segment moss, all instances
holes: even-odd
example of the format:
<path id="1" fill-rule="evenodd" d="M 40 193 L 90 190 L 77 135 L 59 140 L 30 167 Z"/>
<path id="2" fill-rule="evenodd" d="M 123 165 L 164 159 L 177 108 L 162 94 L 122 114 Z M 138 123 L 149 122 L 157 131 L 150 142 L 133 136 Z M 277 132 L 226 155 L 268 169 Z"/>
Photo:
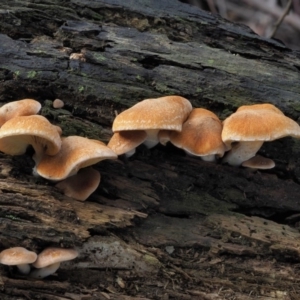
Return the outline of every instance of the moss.
<path id="1" fill-rule="evenodd" d="M 299 102 L 295 102 L 289 105 L 289 106 L 298 112 L 300 112 L 300 103 Z"/>
<path id="2" fill-rule="evenodd" d="M 170 89 L 165 85 L 161 83 L 156 83 L 155 88 L 158 91 L 162 93 L 166 93 L 170 94 L 174 93 L 174 91 Z"/>
<path id="3" fill-rule="evenodd" d="M 62 128 L 63 134 L 64 136 L 77 135 L 93 139 L 102 140 L 103 140 L 102 135 L 102 127 L 90 122 L 86 121 L 82 121 L 66 115 L 64 116 L 59 116 L 58 121 L 58 125 Z"/>
<path id="4" fill-rule="evenodd" d="M 21 219 L 13 215 L 10 214 L 8 215 L 3 216 L 8 219 L 16 221 L 14 220 L 21 220 Z"/>
<path id="5" fill-rule="evenodd" d="M 48 100 L 47 99 L 44 103 L 44 106 L 42 107 L 41 114 L 45 117 L 49 119 L 56 120 L 58 120 L 59 116 L 64 115 L 71 115 L 71 112 L 68 111 L 64 109 L 54 109 L 52 106 L 52 101 Z"/>
<path id="6" fill-rule="evenodd" d="M 20 71 L 14 71 L 13 75 L 14 73 L 14 78 L 16 78 L 20 75 Z"/>
<path id="7" fill-rule="evenodd" d="M 137 75 L 136 78 L 137 81 L 141 82 L 145 82 L 144 78 L 139 75 Z"/>
<path id="8" fill-rule="evenodd" d="M 213 64 L 214 66 L 214 60 L 210 59 L 211 60 L 207 60 L 208 65 L 212 66 Z"/>
<path id="9" fill-rule="evenodd" d="M 80 85 L 78 88 L 78 90 L 80 93 L 84 92 L 85 88 L 84 86 Z"/>
<path id="10" fill-rule="evenodd" d="M 101 54 L 97 53 L 93 53 L 93 56 L 96 60 L 101 62 L 106 60 L 106 58 Z"/>
<path id="11" fill-rule="evenodd" d="M 152 255 L 146 254 L 143 257 L 145 262 L 148 264 L 155 266 L 160 267 L 161 264 L 160 263 L 158 259 Z"/>
<path id="12" fill-rule="evenodd" d="M 38 73 L 35 71 L 31 71 L 27 72 L 27 78 L 28 78 L 32 79 L 36 77 Z"/>

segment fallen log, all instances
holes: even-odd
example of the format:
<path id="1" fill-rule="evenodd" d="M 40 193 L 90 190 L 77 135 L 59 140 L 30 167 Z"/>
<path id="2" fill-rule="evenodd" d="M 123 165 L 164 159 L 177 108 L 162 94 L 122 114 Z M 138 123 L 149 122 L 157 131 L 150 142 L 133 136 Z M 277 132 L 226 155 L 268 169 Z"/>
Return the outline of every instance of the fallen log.
<path id="1" fill-rule="evenodd" d="M 149 150 L 141 146 L 135 155 L 127 160 L 103 161 L 96 165 L 102 176 L 102 181 L 96 192 L 84 203 L 63 196 L 50 181 L 36 178 L 32 175 L 33 163 L 30 156 L 12 157 L 0 154 L 0 250 L 19 245 L 38 252 L 50 245 L 76 248 L 81 253 L 76 260 L 62 265 L 57 274 L 42 282 L 21 276 L 14 268 L 0 266 L 1 299 L 230 299 L 250 299 L 257 296 L 263 299 L 299 299 L 299 191 L 299 140 L 287 138 L 263 145 L 260 153 L 276 161 L 276 167 L 268 171 L 258 171 L 204 162 L 197 158 L 188 157 L 181 151 L 170 145 Z M 2 0 L 0 6 L 0 99 L 2 103 L 24 98 L 35 98 L 43 104 L 42 114 L 63 129 L 63 135 L 80 135 L 108 142 L 111 136 L 111 126 L 115 115 L 143 99 L 175 94 L 188 98 L 194 106 L 210 109 L 223 119 L 243 104 L 271 102 L 294 120 L 299 119 L 299 53 L 290 50 L 279 41 L 259 37 L 245 26 L 234 24 L 191 6 L 175 1 L 130 1 L 106 0 L 100 1 L 68 0 L 62 6 L 61 1 L 12 1 Z M 51 102 L 58 97 L 65 102 L 64 108 L 54 109 Z"/>

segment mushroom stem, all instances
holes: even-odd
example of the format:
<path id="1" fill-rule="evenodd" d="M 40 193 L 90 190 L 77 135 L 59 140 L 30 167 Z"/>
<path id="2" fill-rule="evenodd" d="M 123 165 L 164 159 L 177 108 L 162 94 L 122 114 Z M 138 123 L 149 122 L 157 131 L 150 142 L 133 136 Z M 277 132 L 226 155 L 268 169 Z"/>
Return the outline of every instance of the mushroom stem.
<path id="1" fill-rule="evenodd" d="M 160 130 L 158 134 L 159 143 L 163 145 L 163 146 L 167 146 L 166 145 L 170 140 L 170 133 L 173 131 L 167 130 Z"/>
<path id="2" fill-rule="evenodd" d="M 126 152 L 125 155 L 125 157 L 129 158 L 130 157 L 135 154 L 136 150 L 135 148 L 131 150 Z"/>
<path id="3" fill-rule="evenodd" d="M 17 267 L 20 273 L 25 274 L 25 275 L 29 274 L 31 269 L 29 264 L 20 264 L 18 265 L 17 266 Z"/>
<path id="4" fill-rule="evenodd" d="M 231 150 L 227 153 L 222 162 L 234 166 L 239 166 L 245 161 L 253 157 L 261 147 L 263 143 L 263 141 L 247 141 L 245 142 L 240 142 L 233 146 Z"/>
<path id="5" fill-rule="evenodd" d="M 37 144 L 39 145 L 36 145 L 36 147 L 34 147 L 35 152 L 32 157 L 36 165 L 38 165 L 44 153 L 43 148 L 41 144 Z"/>
<path id="6" fill-rule="evenodd" d="M 158 136 L 159 130 L 160 129 L 150 129 L 152 130 L 147 130 L 145 131 L 147 135 L 146 140 L 145 139 L 144 143 L 148 149 L 152 148 L 158 144 L 159 142 Z"/>
<path id="7" fill-rule="evenodd" d="M 209 155 L 201 156 L 201 158 L 202 160 L 208 162 L 216 162 L 216 158 L 215 154 L 211 154 L 213 155 Z"/>
<path id="8" fill-rule="evenodd" d="M 53 274 L 57 271 L 60 266 L 60 262 L 49 265 L 43 268 L 37 269 L 32 272 L 31 271 L 30 277 L 38 279 L 39 278 L 44 278 Z"/>

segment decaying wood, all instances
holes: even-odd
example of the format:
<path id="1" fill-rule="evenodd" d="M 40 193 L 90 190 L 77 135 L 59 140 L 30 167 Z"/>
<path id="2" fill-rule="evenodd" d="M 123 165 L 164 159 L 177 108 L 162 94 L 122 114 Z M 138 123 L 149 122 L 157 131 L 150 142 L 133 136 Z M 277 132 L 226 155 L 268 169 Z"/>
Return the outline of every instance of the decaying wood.
<path id="1" fill-rule="evenodd" d="M 22 276 L 13 268 L 1 266 L 0 293 L 1 299 L 198 299 L 274 299 L 299 299 L 300 235 L 299 231 L 300 207 L 299 191 L 300 170 L 298 161 L 300 142 L 291 138 L 264 144 L 260 152 L 276 161 L 276 169 L 261 172 L 204 162 L 197 158 L 192 158 L 170 145 L 149 150 L 141 146 L 132 158 L 113 161 L 103 161 L 96 165 L 102 176 L 102 181 L 96 192 L 84 203 L 62 196 L 52 183 L 32 176 L 33 163 L 29 155 L 18 157 L 0 156 L 0 249 L 20 245 L 39 252 L 48 245 L 75 247 L 81 253 L 77 259 L 63 265 L 56 275 L 44 281 L 38 281 Z M 242 104 L 269 102 L 277 105 L 287 115 L 295 120 L 299 119 L 299 80 L 300 58 L 298 53 L 291 51 L 278 41 L 261 38 L 243 26 L 236 25 L 192 7 L 173 0 L 164 1 L 70 0 L 63 3 L 59 0 L 15 1 L 2 0 L 0 6 L 0 100 L 4 103 L 13 100 L 32 97 L 43 103 L 42 114 L 63 128 L 63 135 L 80 135 L 108 141 L 111 135 L 111 124 L 116 114 L 143 99 L 177 93 L 189 99 L 195 107 L 203 107 L 213 110 L 222 120 Z M 54 109 L 51 102 L 58 97 L 66 103 L 63 109 Z"/>

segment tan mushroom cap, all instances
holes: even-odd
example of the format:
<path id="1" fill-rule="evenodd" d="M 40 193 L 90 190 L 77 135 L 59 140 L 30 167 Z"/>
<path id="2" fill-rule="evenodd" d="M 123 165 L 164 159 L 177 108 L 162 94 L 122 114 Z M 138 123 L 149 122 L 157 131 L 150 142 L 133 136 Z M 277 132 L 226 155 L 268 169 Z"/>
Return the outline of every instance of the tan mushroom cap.
<path id="1" fill-rule="evenodd" d="M 243 105 L 237 109 L 237 113 L 238 111 L 249 110 L 259 110 L 264 109 L 272 111 L 279 114 L 284 115 L 283 112 L 276 107 L 272 104 L 267 103 L 263 103 L 261 104 Z"/>
<path id="2" fill-rule="evenodd" d="M 60 150 L 61 144 L 61 139 L 56 126 L 52 125 L 45 117 L 38 115 L 33 115 L 29 116 L 21 116 L 10 119 L 0 128 L 0 151 L 12 155 L 20 155 L 25 153 L 28 146 L 32 145 L 36 153 L 40 153 L 43 152 L 49 155 L 55 155 Z"/>
<path id="3" fill-rule="evenodd" d="M 64 106 L 64 102 L 60 99 L 55 99 L 53 102 L 53 108 L 63 108 Z"/>
<path id="4" fill-rule="evenodd" d="M 32 265 L 36 268 L 43 268 L 48 266 L 54 264 L 74 259 L 78 256 L 78 252 L 74 249 L 59 248 L 51 247 L 44 250 L 38 255 L 37 260 Z"/>
<path id="5" fill-rule="evenodd" d="M 145 131 L 131 130 L 133 131 L 123 131 L 114 133 L 109 142 L 107 146 L 113 150 L 117 155 L 121 155 L 125 153 L 128 156 L 134 154 L 136 148 L 146 140 L 147 135 Z"/>
<path id="6" fill-rule="evenodd" d="M 275 162 L 271 159 L 263 157 L 259 155 L 257 155 L 242 163 L 243 168 L 244 167 L 246 167 L 254 169 L 270 169 L 275 167 Z"/>
<path id="7" fill-rule="evenodd" d="M 37 254 L 34 252 L 30 251 L 25 248 L 21 247 L 15 247 L 3 250 L 0 254 L 0 263 L 6 265 L 16 265 L 29 264 L 35 262 L 37 258 Z"/>
<path id="8" fill-rule="evenodd" d="M 56 184 L 55 186 L 60 190 L 67 196 L 73 198 L 77 200 L 84 201 L 96 190 L 99 185 L 101 178 L 100 173 L 96 170 L 92 168 L 83 168 L 85 169 L 79 170 L 78 174 L 71 176 Z"/>
<path id="9" fill-rule="evenodd" d="M 119 114 L 114 120 L 112 130 L 114 132 L 132 130 L 166 129 L 178 131 L 181 131 L 183 123 L 187 118 L 192 109 L 191 103 L 185 98 L 178 96 L 167 96 L 153 99 L 147 99 L 140 102 Z"/>
<path id="10" fill-rule="evenodd" d="M 203 157 L 213 155 L 223 156 L 225 151 L 225 146 L 221 138 L 222 128 L 222 124 L 218 117 L 212 112 L 208 110 L 200 108 L 193 109 L 188 118 L 184 124 L 181 132 L 176 132 L 174 131 L 169 133 L 169 137 L 172 144 L 179 148 L 183 149 L 190 154 Z M 167 139 L 167 137 L 162 136 L 161 138 Z M 164 135 L 166 133 L 161 133 Z"/>
<path id="11" fill-rule="evenodd" d="M 79 136 L 70 136 L 62 139 L 62 143 L 61 150 L 54 156 L 45 155 L 36 167 L 36 173 L 41 176 L 47 179 L 56 181 L 64 179 L 77 173 L 79 169 L 95 164 L 104 159 L 117 159 L 117 155 L 103 143 L 97 140 L 93 140 Z"/>
<path id="12" fill-rule="evenodd" d="M 38 101 L 31 99 L 23 99 L 16 101 L 10 102 L 4 105 L 0 108 L 0 126 L 1 126 L 6 122 L 11 119 L 18 116 L 26 116 L 33 115 L 37 114 L 40 110 L 41 109 L 41 105 Z"/>
<path id="13" fill-rule="evenodd" d="M 284 115 L 281 111 L 271 104 L 258 104 L 256 105 L 242 106 L 234 113 L 226 119 L 224 120 L 223 124 L 222 139 L 227 144 L 231 144 L 232 142 L 249 141 L 272 141 L 286 136 L 290 136 L 298 138 L 300 137 L 300 127 L 296 122 Z"/>

